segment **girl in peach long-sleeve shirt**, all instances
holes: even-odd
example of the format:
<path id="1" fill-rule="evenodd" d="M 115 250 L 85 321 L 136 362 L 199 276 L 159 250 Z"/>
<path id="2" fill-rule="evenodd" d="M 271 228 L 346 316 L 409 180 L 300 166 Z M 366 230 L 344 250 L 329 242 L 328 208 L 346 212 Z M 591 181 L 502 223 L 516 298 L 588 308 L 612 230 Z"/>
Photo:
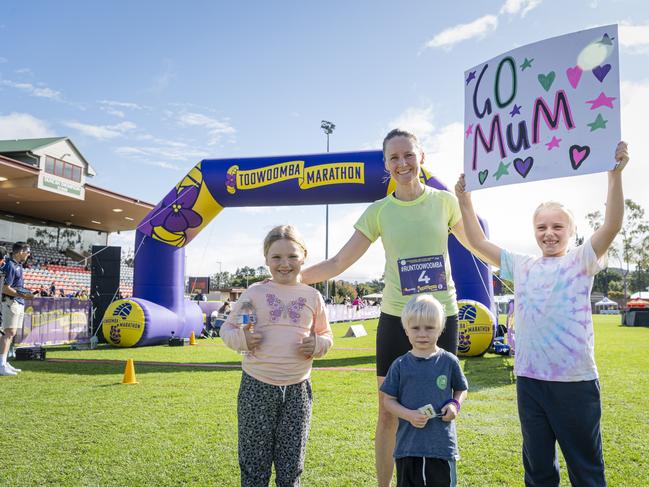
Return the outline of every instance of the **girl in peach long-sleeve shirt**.
<path id="1" fill-rule="evenodd" d="M 231 348 L 245 353 L 242 364 L 243 372 L 238 398 L 239 453 L 242 486 L 267 485 L 274 462 L 278 485 L 298 485 L 303 468 L 311 417 L 312 399 L 310 376 L 313 358 L 323 356 L 331 347 L 333 340 L 322 297 L 317 290 L 298 282 L 298 277 L 307 252 L 300 235 L 291 226 L 279 226 L 270 231 L 264 242 L 264 254 L 273 280 L 253 285 L 245 291 L 235 305 L 221 331 L 222 339 Z M 236 320 L 242 311 L 242 303 L 253 303 L 257 322 L 241 328 Z"/>

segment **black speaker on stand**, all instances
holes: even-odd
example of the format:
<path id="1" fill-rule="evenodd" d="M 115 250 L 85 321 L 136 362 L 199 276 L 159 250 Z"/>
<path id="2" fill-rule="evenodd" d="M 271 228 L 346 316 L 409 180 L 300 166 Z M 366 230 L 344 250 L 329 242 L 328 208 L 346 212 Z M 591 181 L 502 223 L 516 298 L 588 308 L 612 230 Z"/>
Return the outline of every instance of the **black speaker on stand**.
<path id="1" fill-rule="evenodd" d="M 120 277 L 121 247 L 107 246 L 92 246 L 91 271 L 91 286 L 90 299 L 92 303 L 92 333 L 94 334 L 101 325 L 105 311 L 114 299 L 117 299 L 120 286 Z M 101 342 L 105 342 L 101 329 L 96 335 Z"/>

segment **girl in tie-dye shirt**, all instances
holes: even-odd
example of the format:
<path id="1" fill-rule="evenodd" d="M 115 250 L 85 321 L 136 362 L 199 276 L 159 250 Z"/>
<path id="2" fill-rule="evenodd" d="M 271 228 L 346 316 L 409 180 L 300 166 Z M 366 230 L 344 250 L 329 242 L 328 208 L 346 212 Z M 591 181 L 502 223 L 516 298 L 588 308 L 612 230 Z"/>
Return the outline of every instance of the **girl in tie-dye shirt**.
<path id="1" fill-rule="evenodd" d="M 517 400 L 523 438 L 523 458 L 526 485 L 558 486 L 560 481 L 556 447 L 558 441 L 564 455 L 572 485 L 606 486 L 600 426 L 601 412 L 600 389 L 594 355 L 594 338 L 590 294 L 595 274 L 605 267 L 607 251 L 622 226 L 624 207 L 621 173 L 628 160 L 627 144 L 621 141 L 615 151 L 616 167 L 608 173 L 608 190 L 604 223 L 583 244 L 572 250 L 567 249 L 575 230 L 573 215 L 562 205 L 555 202 L 542 203 L 536 210 L 533 217 L 534 230 L 537 243 L 542 252 L 542 257 L 527 256 L 504 250 L 487 240 L 478 222 L 462 175 L 455 186 L 469 242 L 489 263 L 501 268 L 501 276 L 515 282 L 516 350 L 514 369 L 517 380 Z"/>
<path id="2" fill-rule="evenodd" d="M 272 229 L 264 240 L 264 255 L 273 279 L 250 286 L 236 303 L 221 330 L 221 337 L 229 347 L 245 353 L 242 364 L 243 372 L 238 398 L 238 448 L 242 486 L 268 485 L 274 463 L 277 485 L 299 485 L 304 462 L 312 409 L 312 395 L 310 377 L 313 358 L 324 356 L 333 343 L 332 332 L 329 325 L 322 296 L 313 288 L 298 282 L 298 277 L 307 253 L 305 243 L 292 226 L 279 226 Z M 237 317 L 243 312 L 243 303 L 252 303 L 256 318 L 246 326 L 238 326 Z"/>

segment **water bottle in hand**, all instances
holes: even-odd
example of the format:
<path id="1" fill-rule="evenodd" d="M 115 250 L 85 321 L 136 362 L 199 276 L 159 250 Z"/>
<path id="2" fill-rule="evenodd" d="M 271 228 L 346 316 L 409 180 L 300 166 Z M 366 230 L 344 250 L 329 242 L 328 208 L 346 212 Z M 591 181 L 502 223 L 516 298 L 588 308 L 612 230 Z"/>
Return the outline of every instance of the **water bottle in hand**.
<path id="1" fill-rule="evenodd" d="M 250 333 L 254 333 L 254 327 L 256 323 L 256 311 L 251 301 L 249 300 L 244 300 L 241 304 L 237 318 L 237 322 L 240 327 L 249 329 Z"/>

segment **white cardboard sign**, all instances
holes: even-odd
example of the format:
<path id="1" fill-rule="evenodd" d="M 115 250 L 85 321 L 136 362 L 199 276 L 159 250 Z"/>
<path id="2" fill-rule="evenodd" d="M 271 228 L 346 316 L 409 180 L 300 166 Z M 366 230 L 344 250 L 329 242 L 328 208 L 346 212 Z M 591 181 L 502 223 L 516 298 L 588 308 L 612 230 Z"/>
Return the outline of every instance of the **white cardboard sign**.
<path id="1" fill-rule="evenodd" d="M 465 99 L 464 169 L 468 190 L 607 171 L 613 168 L 615 148 L 621 137 L 620 120 L 620 87 L 617 25 L 609 25 L 552 38 L 515 49 L 467 70 L 464 77 Z"/>

